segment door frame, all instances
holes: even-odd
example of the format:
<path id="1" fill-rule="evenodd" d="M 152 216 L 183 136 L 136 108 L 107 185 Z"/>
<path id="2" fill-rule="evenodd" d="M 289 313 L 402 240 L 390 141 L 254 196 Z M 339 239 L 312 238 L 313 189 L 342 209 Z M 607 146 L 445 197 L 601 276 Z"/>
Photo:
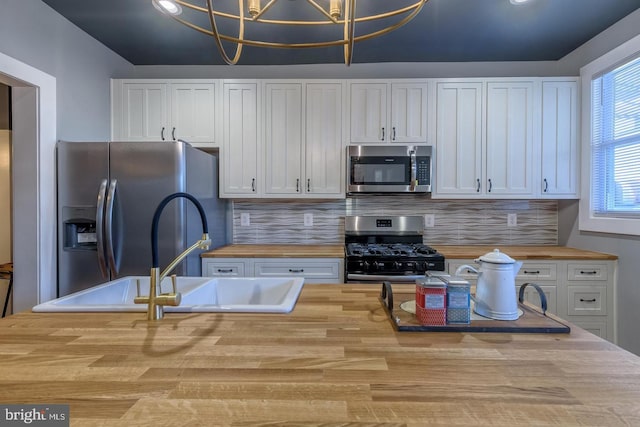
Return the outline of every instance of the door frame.
<path id="1" fill-rule="evenodd" d="M 55 77 L 0 52 L 0 82 L 12 87 L 12 191 L 13 245 L 12 249 L 14 269 L 13 308 L 14 313 L 30 309 L 35 305 L 57 297 L 56 217 L 55 146 L 57 137 L 56 82 Z"/>

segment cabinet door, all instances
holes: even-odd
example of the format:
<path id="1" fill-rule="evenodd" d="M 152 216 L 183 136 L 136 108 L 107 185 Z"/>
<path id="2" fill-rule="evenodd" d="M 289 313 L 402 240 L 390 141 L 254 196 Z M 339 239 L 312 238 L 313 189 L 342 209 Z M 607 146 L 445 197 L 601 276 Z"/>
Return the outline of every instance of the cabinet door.
<path id="1" fill-rule="evenodd" d="M 542 81 L 542 125 L 541 184 L 541 195 L 556 198 L 578 198 L 578 151 L 577 96 L 578 86 L 576 81 Z"/>
<path id="2" fill-rule="evenodd" d="M 168 129 L 168 108 L 167 83 L 137 83 L 123 82 L 122 87 L 122 124 L 118 139 L 129 141 L 153 141 L 170 139 L 170 129 Z"/>
<path id="3" fill-rule="evenodd" d="M 258 179 L 260 171 L 258 159 L 262 159 L 259 149 L 258 122 L 258 90 L 256 82 L 246 83 L 225 82 L 223 89 L 223 144 L 221 168 L 222 183 L 221 192 L 221 197 L 231 197 L 236 196 L 249 197 L 258 196 L 260 183 Z"/>
<path id="4" fill-rule="evenodd" d="M 286 195 L 299 194 L 303 191 L 303 132 L 302 83 L 265 83 L 265 141 L 265 193 Z"/>
<path id="5" fill-rule="evenodd" d="M 488 82 L 487 87 L 487 111 L 486 162 L 486 179 L 487 193 L 497 195 L 515 195 L 519 196 L 533 195 L 533 106 L 533 82 L 527 81 L 520 82 Z"/>
<path id="6" fill-rule="evenodd" d="M 344 179 L 345 173 L 345 158 L 342 140 L 342 83 L 307 83 L 306 88 L 305 178 L 304 185 L 304 192 L 310 196 L 337 197 L 343 197 L 345 189 Z"/>
<path id="7" fill-rule="evenodd" d="M 389 141 L 401 143 L 427 143 L 427 83 L 393 83 L 391 91 L 391 128 L 388 137 Z"/>
<path id="8" fill-rule="evenodd" d="M 481 82 L 441 82 L 437 84 L 436 133 L 436 195 L 477 195 L 484 191 L 482 184 L 482 86 Z"/>
<path id="9" fill-rule="evenodd" d="M 387 83 L 352 83 L 350 87 L 351 100 L 350 105 L 351 128 L 350 129 L 351 143 L 378 143 L 386 141 L 389 135 L 389 130 L 387 124 Z"/>
<path id="10" fill-rule="evenodd" d="M 194 143 L 215 143 L 216 104 L 215 83 L 171 83 L 171 127 L 169 137 L 175 140 L 179 139 Z"/>

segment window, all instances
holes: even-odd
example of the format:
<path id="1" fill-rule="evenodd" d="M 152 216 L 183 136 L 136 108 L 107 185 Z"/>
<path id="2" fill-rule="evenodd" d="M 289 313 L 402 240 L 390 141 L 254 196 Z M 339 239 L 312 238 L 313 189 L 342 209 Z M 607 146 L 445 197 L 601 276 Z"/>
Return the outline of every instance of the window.
<path id="1" fill-rule="evenodd" d="M 591 141 L 593 180 L 592 190 L 593 210 L 595 215 L 621 216 L 626 215 L 640 215 L 640 58 L 636 59 L 597 78 L 592 81 L 592 143 Z"/>
<path id="2" fill-rule="evenodd" d="M 636 235 L 640 235 L 640 35 L 587 65 L 581 69 L 583 102 L 582 107 L 582 135 L 583 141 L 582 196 L 580 201 L 579 230 Z"/>

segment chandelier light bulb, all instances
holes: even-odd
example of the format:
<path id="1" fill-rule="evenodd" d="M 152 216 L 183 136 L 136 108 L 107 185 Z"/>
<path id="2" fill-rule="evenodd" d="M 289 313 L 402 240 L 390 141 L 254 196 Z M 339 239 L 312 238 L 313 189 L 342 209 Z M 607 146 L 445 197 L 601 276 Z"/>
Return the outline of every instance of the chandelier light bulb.
<path id="1" fill-rule="evenodd" d="M 342 13 L 342 1 L 340 0 L 330 0 L 330 9 L 329 13 L 332 18 L 336 20 L 340 18 Z"/>
<path id="2" fill-rule="evenodd" d="M 260 0 L 249 0 L 248 5 L 248 12 L 251 17 L 254 18 L 259 15 L 259 14 L 261 10 Z"/>

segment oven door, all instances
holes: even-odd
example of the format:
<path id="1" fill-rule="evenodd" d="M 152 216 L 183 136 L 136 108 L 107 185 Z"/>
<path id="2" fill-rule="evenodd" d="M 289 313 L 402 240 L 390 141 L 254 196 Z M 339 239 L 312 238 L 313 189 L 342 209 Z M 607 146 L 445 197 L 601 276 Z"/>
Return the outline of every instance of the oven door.
<path id="1" fill-rule="evenodd" d="M 417 280 L 426 278 L 424 274 L 413 274 L 407 275 L 399 274 L 395 275 L 385 274 L 381 275 L 353 273 L 346 273 L 346 283 L 375 284 L 379 284 L 384 281 L 388 281 L 392 283 L 413 283 Z"/>
<path id="2" fill-rule="evenodd" d="M 347 193 L 399 193 L 403 192 L 426 193 L 431 191 L 431 157 L 422 153 L 418 156 L 418 152 L 431 147 L 396 146 L 390 147 L 368 146 L 350 146 L 348 156 L 348 178 Z"/>

